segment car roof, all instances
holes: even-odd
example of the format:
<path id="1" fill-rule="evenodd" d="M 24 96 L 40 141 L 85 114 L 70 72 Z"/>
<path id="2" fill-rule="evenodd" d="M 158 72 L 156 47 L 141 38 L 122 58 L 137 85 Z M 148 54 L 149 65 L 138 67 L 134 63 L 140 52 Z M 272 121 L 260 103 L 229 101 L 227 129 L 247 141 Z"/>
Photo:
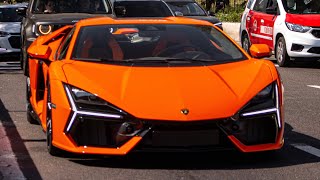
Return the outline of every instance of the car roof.
<path id="1" fill-rule="evenodd" d="M 212 26 L 212 24 L 206 21 L 198 20 L 185 17 L 175 17 L 155 18 L 120 18 L 100 17 L 95 17 L 91 18 L 85 19 L 79 21 L 76 26 L 90 26 L 97 25 L 118 24 L 176 24 L 195 25 L 207 25 Z"/>
<path id="2" fill-rule="evenodd" d="M 0 5 L 0 8 L 14 8 L 23 7 L 27 7 L 28 3 L 19 3 L 15 4 L 12 4 Z"/>

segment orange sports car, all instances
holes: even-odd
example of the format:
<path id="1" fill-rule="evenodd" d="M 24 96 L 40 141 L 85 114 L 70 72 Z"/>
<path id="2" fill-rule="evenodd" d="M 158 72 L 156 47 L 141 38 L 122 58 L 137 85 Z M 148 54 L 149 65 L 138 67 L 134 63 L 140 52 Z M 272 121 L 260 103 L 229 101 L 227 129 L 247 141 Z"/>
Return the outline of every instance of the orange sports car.
<path id="1" fill-rule="evenodd" d="M 256 59 L 270 56 L 270 49 L 264 44 L 254 44 L 250 47 L 252 58 L 223 32 L 208 22 L 178 17 L 146 19 L 114 19 L 105 17 L 82 20 L 72 26 L 66 26 L 50 34 L 37 38 L 28 49 L 30 75 L 27 78 L 27 118 L 30 123 L 40 123 L 47 136 L 47 146 L 50 154 L 55 155 L 63 150 L 76 153 L 112 155 L 125 155 L 132 151 L 189 151 L 227 149 L 236 148 L 243 152 L 254 152 L 280 149 L 284 144 L 283 89 L 279 74 L 271 61 Z"/>

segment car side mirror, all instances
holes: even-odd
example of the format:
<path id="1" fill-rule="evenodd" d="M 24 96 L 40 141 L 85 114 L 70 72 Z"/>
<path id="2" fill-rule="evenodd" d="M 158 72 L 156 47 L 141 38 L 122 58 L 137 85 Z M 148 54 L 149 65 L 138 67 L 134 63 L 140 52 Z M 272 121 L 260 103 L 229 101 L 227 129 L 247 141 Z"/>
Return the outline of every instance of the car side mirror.
<path id="1" fill-rule="evenodd" d="M 207 13 L 211 16 L 215 16 L 215 13 L 212 11 L 208 11 Z"/>
<path id="2" fill-rule="evenodd" d="M 179 11 L 175 11 L 174 13 L 176 14 L 174 15 L 179 17 L 183 16 L 183 13 Z"/>
<path id="3" fill-rule="evenodd" d="M 268 45 L 264 44 L 252 44 L 249 50 L 250 50 L 250 55 L 251 53 L 252 57 L 256 58 L 260 58 L 269 57 L 271 56 L 271 50 Z"/>
<path id="4" fill-rule="evenodd" d="M 116 16 L 125 16 L 126 14 L 126 10 L 125 6 L 118 6 L 114 7 L 114 8 Z"/>
<path id="5" fill-rule="evenodd" d="M 47 45 L 31 45 L 28 49 L 28 55 L 32 58 L 44 60 L 49 60 L 50 54 L 51 56 L 52 49 Z"/>
<path id="6" fill-rule="evenodd" d="M 268 14 L 277 15 L 278 11 L 277 13 L 277 7 L 270 7 L 266 8 L 266 13 Z"/>
<path id="7" fill-rule="evenodd" d="M 26 17 L 26 15 L 27 7 L 20 7 L 16 9 L 17 14 L 21 16 Z"/>

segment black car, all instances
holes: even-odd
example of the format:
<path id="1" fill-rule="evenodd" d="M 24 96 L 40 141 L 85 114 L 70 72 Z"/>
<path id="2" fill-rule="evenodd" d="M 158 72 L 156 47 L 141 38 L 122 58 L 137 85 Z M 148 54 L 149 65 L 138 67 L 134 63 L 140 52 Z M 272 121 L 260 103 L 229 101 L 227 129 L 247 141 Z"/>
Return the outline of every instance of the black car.
<path id="1" fill-rule="evenodd" d="M 54 31 L 65 25 L 73 24 L 82 19 L 91 17 L 102 16 L 113 16 L 113 9 L 109 0 L 30 0 L 27 7 L 18 8 L 18 14 L 24 17 L 22 22 L 21 29 L 21 50 L 22 54 L 21 59 L 21 67 L 23 68 L 25 76 L 28 76 L 27 50 L 31 43 L 39 36 L 49 34 Z"/>
<path id="2" fill-rule="evenodd" d="M 184 16 L 196 19 L 208 21 L 213 24 L 217 26 L 221 29 L 223 29 L 222 26 L 222 22 L 218 19 L 215 17 L 213 12 L 207 12 L 194 0 L 164 0 L 169 6 L 170 8 L 176 15 L 180 13 Z"/>
<path id="3" fill-rule="evenodd" d="M 210 12 L 206 12 L 195 0 L 115 0 L 115 2 L 113 3 L 116 15 L 116 16 L 121 17 L 158 17 L 179 16 L 183 16 L 192 18 L 196 19 L 205 20 L 217 26 L 223 30 L 221 21 L 215 17 L 214 18 L 214 13 Z"/>

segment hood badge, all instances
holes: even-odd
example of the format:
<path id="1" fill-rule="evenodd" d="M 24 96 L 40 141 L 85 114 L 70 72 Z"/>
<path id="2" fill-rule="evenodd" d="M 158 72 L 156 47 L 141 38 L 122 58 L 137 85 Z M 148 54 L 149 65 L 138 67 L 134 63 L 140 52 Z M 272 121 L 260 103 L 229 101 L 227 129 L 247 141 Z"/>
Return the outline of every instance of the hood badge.
<path id="1" fill-rule="evenodd" d="M 181 109 L 181 113 L 185 115 L 188 115 L 189 114 L 189 110 L 187 109 Z"/>

